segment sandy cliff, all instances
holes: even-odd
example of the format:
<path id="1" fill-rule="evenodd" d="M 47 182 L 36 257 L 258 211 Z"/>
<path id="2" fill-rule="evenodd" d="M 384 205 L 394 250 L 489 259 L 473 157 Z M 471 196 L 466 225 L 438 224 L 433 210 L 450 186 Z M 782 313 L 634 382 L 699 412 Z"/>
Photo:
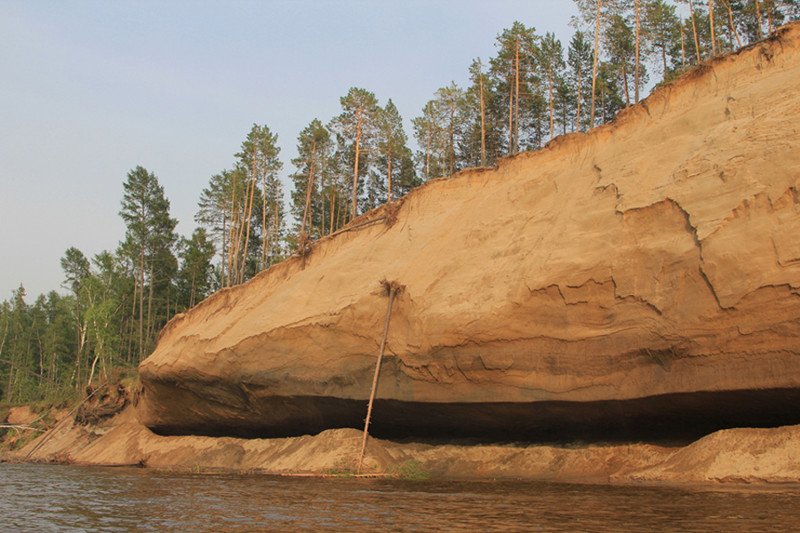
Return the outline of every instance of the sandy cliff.
<path id="1" fill-rule="evenodd" d="M 497 168 L 469 170 L 416 189 L 399 202 L 367 214 L 353 224 L 374 221 L 317 243 L 308 257 L 290 259 L 241 286 L 221 291 L 167 325 L 153 354 L 140 365 L 144 423 L 159 432 L 282 437 L 362 424 L 388 300 L 381 290 L 381 280 L 397 281 L 406 288 L 395 301 L 374 416 L 375 434 L 389 436 L 422 434 L 542 437 L 586 434 L 688 431 L 696 436 L 721 427 L 799 423 L 800 415 L 790 407 L 800 400 L 800 149 L 800 25 L 783 28 L 776 38 L 708 63 L 589 133 L 562 136 L 540 151 L 502 160 Z"/>

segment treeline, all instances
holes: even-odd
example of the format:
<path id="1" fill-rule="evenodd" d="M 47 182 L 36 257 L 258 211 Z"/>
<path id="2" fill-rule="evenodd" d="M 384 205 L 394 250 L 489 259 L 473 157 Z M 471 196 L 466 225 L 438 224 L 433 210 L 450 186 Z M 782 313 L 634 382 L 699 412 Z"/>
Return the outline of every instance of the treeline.
<path id="1" fill-rule="evenodd" d="M 518 21 L 497 36 L 495 57 L 471 61 L 467 87 L 451 83 L 437 90 L 412 122 L 417 149 L 412 151 L 400 113 L 390 98 L 382 106 L 373 92 L 356 87 L 340 98 L 341 112 L 325 121 L 314 119 L 298 134 L 289 203 L 285 206 L 277 135 L 264 125 L 253 125 L 229 167 L 212 176 L 200 195 L 195 221 L 198 226 L 189 238 L 177 236 L 168 200 L 154 173 L 138 166 L 127 174 L 119 213 L 126 225 L 126 234 L 116 249 L 88 258 L 77 248 L 68 249 L 61 260 L 66 294 L 53 291 L 28 304 L 22 284 L 0 307 L 0 400 L 23 403 L 80 389 L 94 379 L 105 379 L 112 367 L 133 367 L 152 351 L 160 330 L 173 315 L 188 309 L 218 289 L 242 283 L 315 240 L 335 232 L 362 213 L 399 198 L 428 179 L 450 175 L 464 168 L 494 165 L 498 158 L 540 147 L 559 134 L 583 131 L 611 119 L 619 110 L 639 100 L 641 91 L 652 79 L 669 80 L 696 63 L 763 38 L 781 24 L 800 18 L 798 0 L 721 0 L 669 2 L 662 0 L 576 0 L 580 14 L 572 23 L 576 30 L 566 46 L 551 33 L 540 34 Z"/>

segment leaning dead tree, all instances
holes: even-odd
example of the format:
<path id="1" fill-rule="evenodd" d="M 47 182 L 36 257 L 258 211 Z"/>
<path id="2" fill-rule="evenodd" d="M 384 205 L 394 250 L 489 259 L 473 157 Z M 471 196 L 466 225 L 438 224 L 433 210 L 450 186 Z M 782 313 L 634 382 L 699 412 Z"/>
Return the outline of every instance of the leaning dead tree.
<path id="1" fill-rule="evenodd" d="M 360 474 L 368 436 L 368 430 L 380 372 L 381 364 L 384 353 L 391 317 L 394 298 L 403 291 L 405 287 L 396 281 L 390 282 L 382 279 L 381 284 L 388 297 L 387 309 L 383 333 L 380 345 L 368 406 L 363 435 L 362 445 L 360 453 L 356 472 Z"/>
<path id="2" fill-rule="evenodd" d="M 24 460 L 27 461 L 35 452 L 41 448 L 43 444 L 49 440 L 56 432 L 62 428 L 67 420 L 70 420 L 72 415 L 89 400 L 108 385 L 107 381 L 97 388 L 93 390 L 75 407 L 55 425 L 52 429 L 42 436 L 38 442 L 26 455 Z"/>

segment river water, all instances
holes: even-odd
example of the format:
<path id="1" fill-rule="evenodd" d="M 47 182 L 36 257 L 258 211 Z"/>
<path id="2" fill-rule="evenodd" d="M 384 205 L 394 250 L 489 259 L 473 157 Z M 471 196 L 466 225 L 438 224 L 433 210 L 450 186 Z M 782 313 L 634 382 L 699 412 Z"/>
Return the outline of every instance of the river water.
<path id="1" fill-rule="evenodd" d="M 729 532 L 800 531 L 800 487 L 674 488 L 559 484 L 531 482 L 400 481 L 396 480 L 287 478 L 253 475 L 174 473 L 142 469 L 10 464 L 0 464 L 0 528 L 4 531 L 206 531 L 222 532 L 269 531 L 416 531 L 657 532 Z"/>

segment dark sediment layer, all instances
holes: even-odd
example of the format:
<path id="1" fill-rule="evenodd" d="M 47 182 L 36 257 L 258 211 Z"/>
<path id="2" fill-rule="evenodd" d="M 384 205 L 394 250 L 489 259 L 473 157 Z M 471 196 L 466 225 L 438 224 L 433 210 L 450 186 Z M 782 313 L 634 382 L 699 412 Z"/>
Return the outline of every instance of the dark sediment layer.
<path id="1" fill-rule="evenodd" d="M 635 399 L 585 402 L 548 401 L 527 403 L 498 402 L 494 403 L 423 403 L 376 399 L 369 433 L 379 438 L 396 439 L 476 439 L 482 442 L 516 441 L 539 442 L 648 442 L 677 444 L 688 443 L 717 430 L 738 427 L 775 427 L 800 423 L 800 389 L 766 389 L 668 394 Z M 271 397 L 260 404 L 250 404 L 251 417 L 204 417 L 200 424 L 196 417 L 186 417 L 186 423 L 163 424 L 151 428 L 158 433 L 166 435 L 188 434 L 253 438 L 284 437 L 318 433 L 331 428 L 363 428 L 366 406 L 366 401 L 326 397 L 295 396 L 291 397 Z M 205 405 L 206 401 L 197 397 L 193 403 L 204 412 L 213 413 L 216 409 Z"/>

